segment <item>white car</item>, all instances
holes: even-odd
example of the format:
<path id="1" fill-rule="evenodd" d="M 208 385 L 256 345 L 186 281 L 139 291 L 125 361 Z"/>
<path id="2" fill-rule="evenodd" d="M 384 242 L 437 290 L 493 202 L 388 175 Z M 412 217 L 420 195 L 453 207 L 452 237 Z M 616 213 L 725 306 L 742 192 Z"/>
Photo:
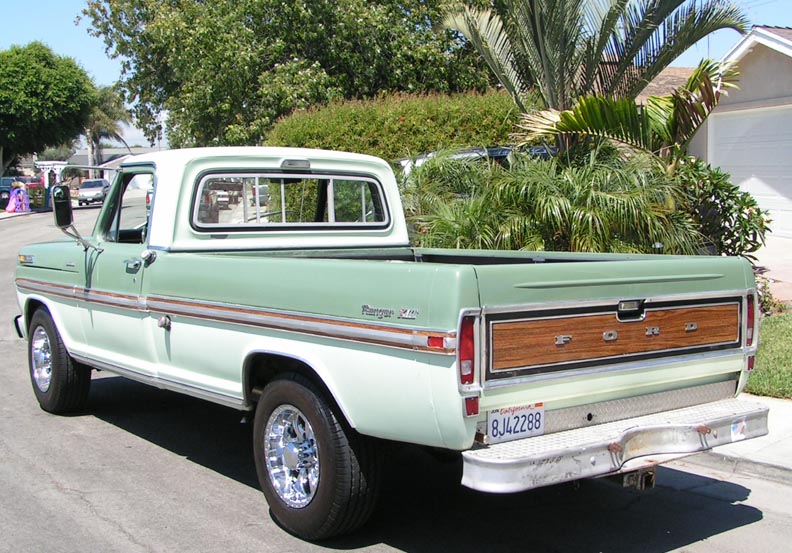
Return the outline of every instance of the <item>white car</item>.
<path id="1" fill-rule="evenodd" d="M 219 209 L 230 209 L 230 197 L 228 192 L 224 190 L 215 190 L 216 197 L 216 201 Z"/>
<path id="2" fill-rule="evenodd" d="M 95 202 L 103 202 L 109 189 L 110 185 L 108 181 L 104 179 L 94 179 L 84 181 L 80 186 L 78 194 L 78 202 L 80 206 L 89 204 Z"/>

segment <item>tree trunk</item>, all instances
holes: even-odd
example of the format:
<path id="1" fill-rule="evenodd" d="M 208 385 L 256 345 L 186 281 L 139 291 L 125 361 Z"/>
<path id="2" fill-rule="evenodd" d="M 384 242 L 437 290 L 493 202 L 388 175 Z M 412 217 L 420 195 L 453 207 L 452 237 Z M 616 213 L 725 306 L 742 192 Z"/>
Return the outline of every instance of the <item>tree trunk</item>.
<path id="1" fill-rule="evenodd" d="M 96 166 L 96 155 L 94 138 L 92 132 L 88 129 L 86 129 L 85 133 L 88 151 L 88 166 Z M 89 168 L 89 178 L 94 178 L 94 170 Z"/>

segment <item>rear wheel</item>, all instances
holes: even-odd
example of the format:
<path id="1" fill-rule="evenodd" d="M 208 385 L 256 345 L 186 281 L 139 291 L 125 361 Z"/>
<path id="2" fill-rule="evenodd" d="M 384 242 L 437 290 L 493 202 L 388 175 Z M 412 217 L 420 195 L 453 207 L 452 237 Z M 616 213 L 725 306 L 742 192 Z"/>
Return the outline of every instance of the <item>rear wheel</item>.
<path id="1" fill-rule="evenodd" d="M 260 485 L 275 519 L 287 530 L 304 539 L 319 540 L 353 531 L 367 521 L 374 507 L 379 484 L 380 470 L 379 455 L 373 440 L 360 435 L 338 418 L 322 394 L 312 382 L 298 375 L 291 375 L 267 385 L 258 403 L 254 426 L 254 453 Z"/>
<path id="2" fill-rule="evenodd" d="M 85 405 L 90 387 L 91 369 L 74 361 L 69 355 L 47 309 L 40 308 L 33 315 L 28 332 L 28 351 L 30 375 L 34 393 L 42 409 L 55 414 L 61 414 L 81 410 Z"/>

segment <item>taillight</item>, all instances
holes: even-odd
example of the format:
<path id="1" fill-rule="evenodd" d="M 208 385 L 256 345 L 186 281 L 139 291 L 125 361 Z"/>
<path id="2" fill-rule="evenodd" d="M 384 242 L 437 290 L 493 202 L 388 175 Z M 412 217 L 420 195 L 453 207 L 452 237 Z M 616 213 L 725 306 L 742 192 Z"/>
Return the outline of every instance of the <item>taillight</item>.
<path id="1" fill-rule="evenodd" d="M 461 385 L 469 385 L 474 383 L 475 353 L 475 344 L 474 335 L 475 317 L 468 316 L 462 318 L 458 343 L 458 361 L 460 381 Z"/>
<path id="2" fill-rule="evenodd" d="M 756 312 L 755 295 L 748 295 L 747 298 L 746 331 L 746 346 L 749 347 L 753 346 L 755 331 L 755 318 Z"/>

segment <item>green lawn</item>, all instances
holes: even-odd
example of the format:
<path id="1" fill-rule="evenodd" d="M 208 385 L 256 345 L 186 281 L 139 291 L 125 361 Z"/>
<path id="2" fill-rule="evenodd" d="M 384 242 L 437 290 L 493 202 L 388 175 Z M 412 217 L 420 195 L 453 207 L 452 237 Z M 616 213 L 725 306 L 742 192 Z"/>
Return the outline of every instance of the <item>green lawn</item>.
<path id="1" fill-rule="evenodd" d="M 792 398 L 792 313 L 764 317 L 761 323 L 760 332 L 760 342 L 755 369 L 750 376 L 746 390 L 753 394 L 781 398 Z"/>

